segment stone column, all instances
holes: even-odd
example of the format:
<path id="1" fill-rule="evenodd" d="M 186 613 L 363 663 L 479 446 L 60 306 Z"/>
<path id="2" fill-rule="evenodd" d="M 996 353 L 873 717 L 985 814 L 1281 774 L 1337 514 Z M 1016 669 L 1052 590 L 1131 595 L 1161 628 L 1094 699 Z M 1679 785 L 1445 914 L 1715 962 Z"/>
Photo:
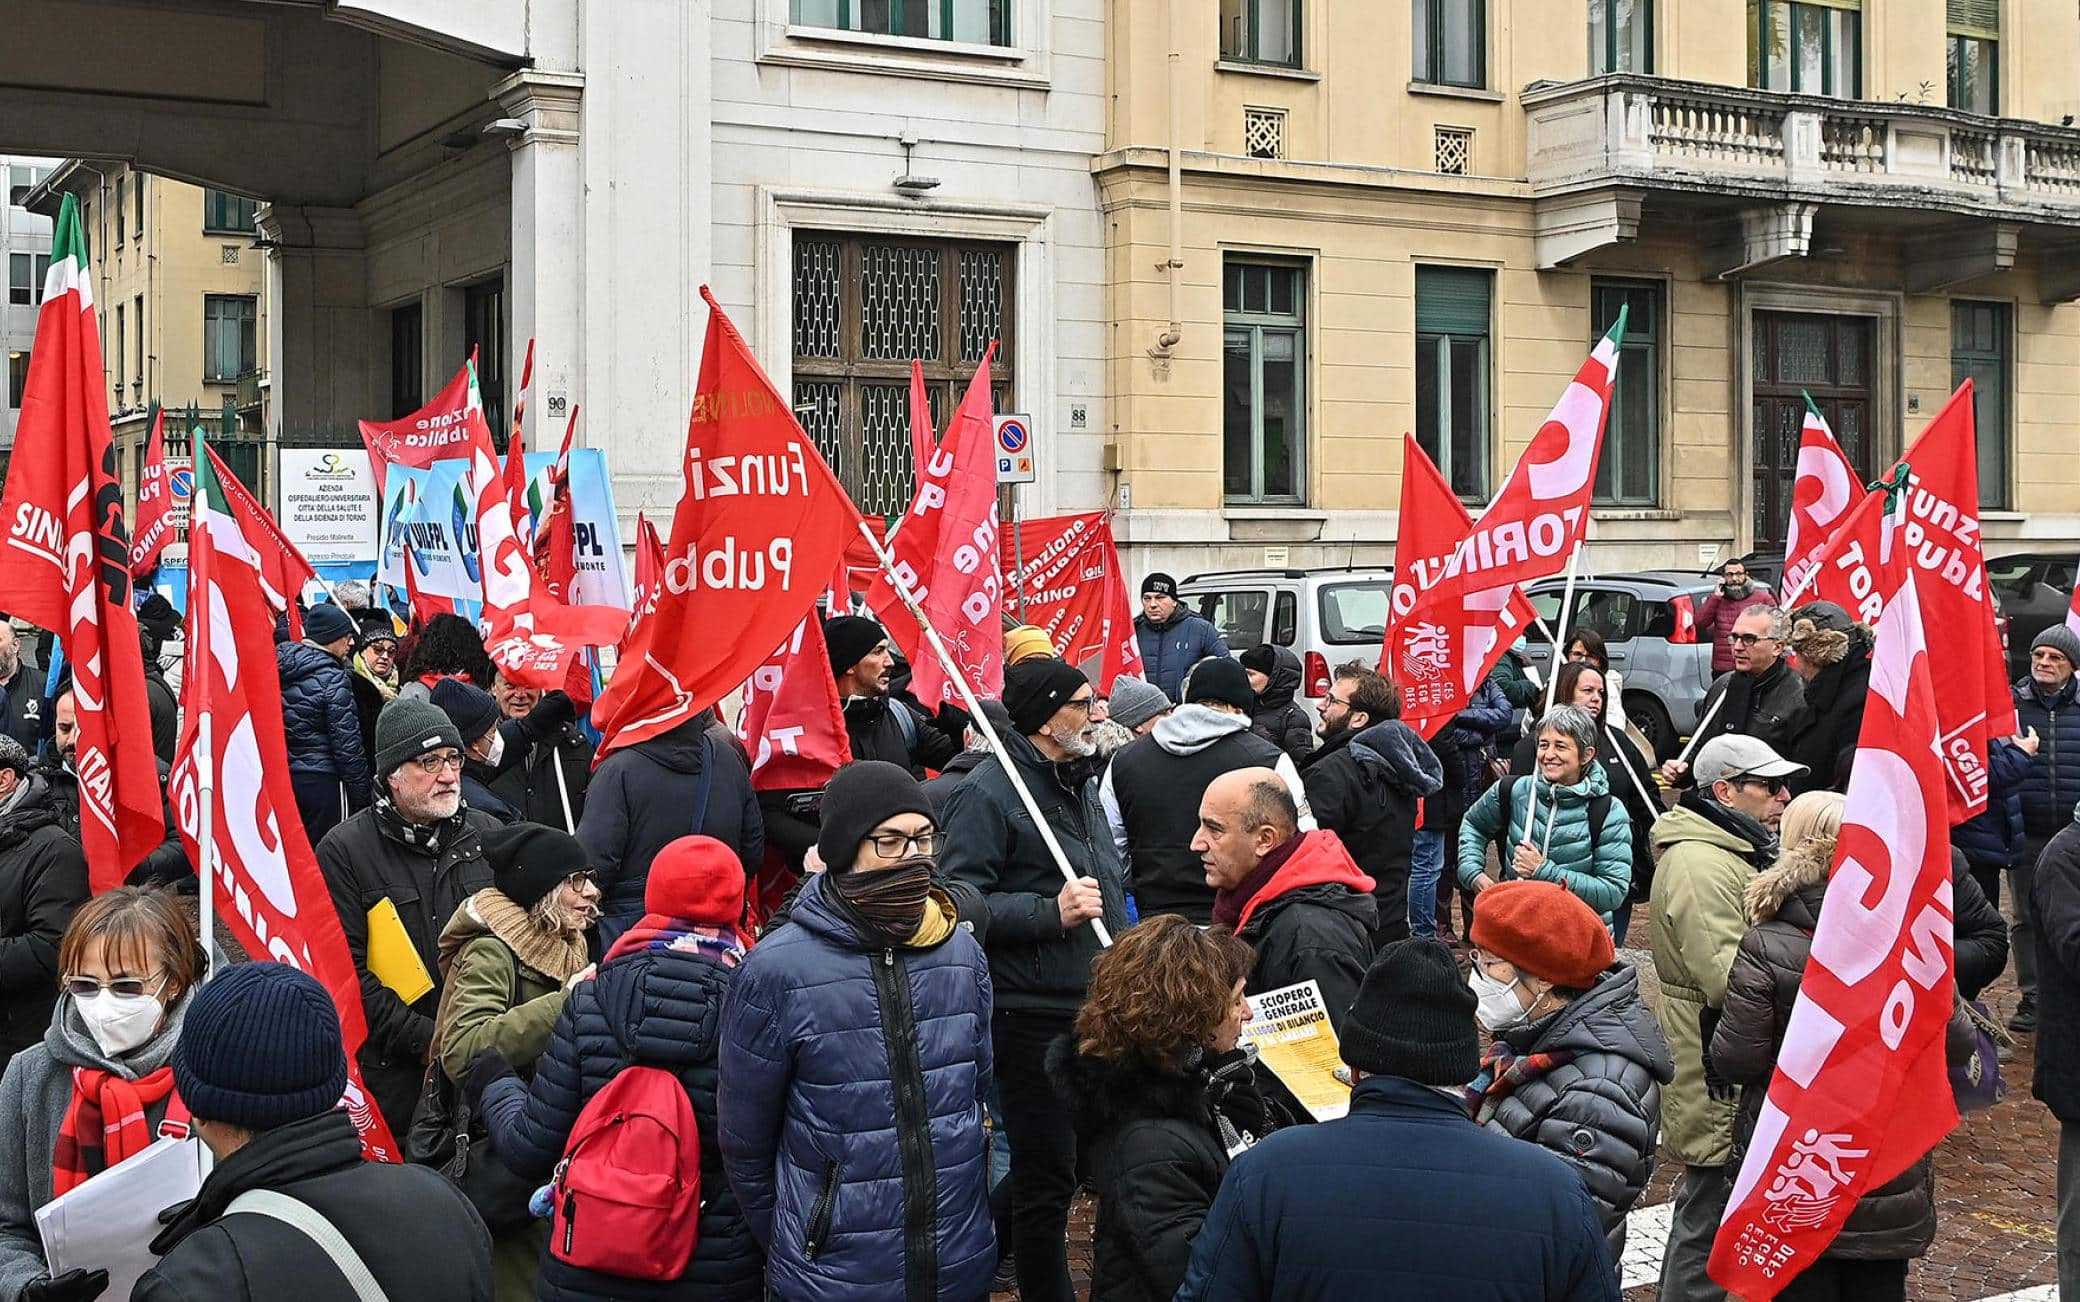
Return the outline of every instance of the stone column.
<path id="1" fill-rule="evenodd" d="M 268 357 L 270 387 L 264 415 L 271 442 L 319 431 L 353 433 L 355 421 L 374 412 L 373 326 L 368 306 L 363 223 L 351 208 L 269 205 L 258 210 L 258 230 L 267 255 Z"/>
<path id="2" fill-rule="evenodd" d="M 535 340 L 535 366 L 527 420 L 531 449 L 558 448 L 584 363 L 581 325 L 584 197 L 580 152 L 581 101 L 585 80 L 579 73 L 524 70 L 506 79 L 491 92 L 507 117 L 522 125 L 509 138 L 512 171 L 510 300 L 513 378 L 517 385 L 529 338 Z"/>

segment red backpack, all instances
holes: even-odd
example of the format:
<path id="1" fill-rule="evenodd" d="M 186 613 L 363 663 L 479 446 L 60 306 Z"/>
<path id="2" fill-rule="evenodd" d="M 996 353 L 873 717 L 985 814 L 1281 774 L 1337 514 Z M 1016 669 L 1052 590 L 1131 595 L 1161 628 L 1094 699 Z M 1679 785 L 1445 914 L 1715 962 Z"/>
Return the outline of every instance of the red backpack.
<path id="1" fill-rule="evenodd" d="M 660 1068 L 630 1065 L 599 1091 L 582 1109 L 552 1180 L 553 1210 L 551 1252 L 556 1259 L 575 1267 L 626 1278 L 657 1281 L 676 1280 L 685 1272 L 697 1244 L 701 1194 L 700 1143 L 696 1119 L 685 1088 L 676 1077 Z"/>

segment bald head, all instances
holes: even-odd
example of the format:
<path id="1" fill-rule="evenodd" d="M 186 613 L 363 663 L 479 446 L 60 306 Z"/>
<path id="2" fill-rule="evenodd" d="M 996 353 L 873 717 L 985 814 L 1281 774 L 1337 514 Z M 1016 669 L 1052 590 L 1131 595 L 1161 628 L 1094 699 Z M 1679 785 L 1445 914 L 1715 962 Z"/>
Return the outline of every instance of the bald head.
<path id="1" fill-rule="evenodd" d="M 1236 770 L 1219 776 L 1208 787 L 1200 804 L 1199 827 L 1191 846 L 1200 856 L 1208 884 L 1218 889 L 1231 889 L 1242 882 L 1267 856 L 1293 838 L 1298 829 L 1298 808 L 1289 788 L 1275 770 L 1259 767 Z"/>

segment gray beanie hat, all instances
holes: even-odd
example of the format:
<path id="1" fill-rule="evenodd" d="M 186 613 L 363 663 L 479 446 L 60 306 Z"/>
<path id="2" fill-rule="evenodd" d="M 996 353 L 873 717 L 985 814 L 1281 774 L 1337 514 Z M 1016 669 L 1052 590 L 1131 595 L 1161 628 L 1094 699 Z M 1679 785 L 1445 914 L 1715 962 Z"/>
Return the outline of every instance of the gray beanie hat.
<path id="1" fill-rule="evenodd" d="M 2031 650 L 2048 647 L 2062 654 L 2073 667 L 2080 668 L 2080 638 L 2062 622 L 2050 625 L 2037 635 L 2031 645 Z"/>
<path id="2" fill-rule="evenodd" d="M 1115 681 L 1108 695 L 1110 719 L 1131 730 L 1138 729 L 1152 719 L 1173 708 L 1173 704 L 1162 689 L 1137 677 L 1121 675 Z"/>
<path id="3" fill-rule="evenodd" d="M 444 748 L 463 750 L 464 742 L 457 727 L 446 712 L 424 700 L 401 696 L 384 705 L 375 728 L 375 772 L 378 777 L 387 776 L 407 762 L 427 753 Z"/>

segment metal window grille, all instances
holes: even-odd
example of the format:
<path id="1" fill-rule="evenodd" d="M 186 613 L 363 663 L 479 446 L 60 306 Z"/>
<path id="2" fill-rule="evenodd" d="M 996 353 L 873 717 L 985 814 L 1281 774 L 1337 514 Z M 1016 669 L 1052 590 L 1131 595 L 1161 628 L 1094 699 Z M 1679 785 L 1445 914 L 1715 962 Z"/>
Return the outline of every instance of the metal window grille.
<path id="1" fill-rule="evenodd" d="M 1440 174 L 1462 176 L 1471 175 L 1471 152 L 1474 133 L 1470 128 L 1437 126 L 1434 133 L 1435 170 Z"/>
<path id="2" fill-rule="evenodd" d="M 1283 109 L 1245 108 L 1244 113 L 1244 131 L 1245 151 L 1250 158 L 1283 159 L 1286 155 L 1285 133 L 1287 114 Z"/>

